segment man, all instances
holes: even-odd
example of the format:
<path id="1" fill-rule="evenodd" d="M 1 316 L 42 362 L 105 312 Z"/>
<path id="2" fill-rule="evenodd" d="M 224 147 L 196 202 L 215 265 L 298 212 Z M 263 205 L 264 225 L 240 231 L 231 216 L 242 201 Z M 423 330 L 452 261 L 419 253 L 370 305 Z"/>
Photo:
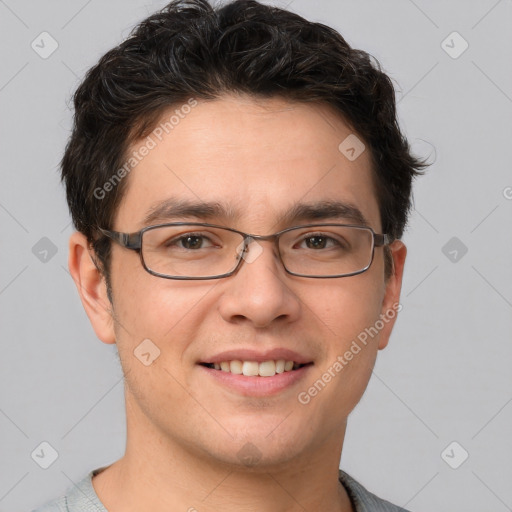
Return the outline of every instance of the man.
<path id="1" fill-rule="evenodd" d="M 397 315 L 406 249 L 400 240 L 410 207 L 411 181 L 424 165 L 412 156 L 396 121 L 394 93 L 390 80 L 364 52 L 351 49 L 337 32 L 291 13 L 250 0 L 236 1 L 214 9 L 204 0 L 177 1 L 140 24 L 129 39 L 106 54 L 88 74 L 75 95 L 75 126 L 62 162 L 62 174 L 76 231 L 70 238 L 69 267 L 85 309 L 99 340 L 117 345 L 125 380 L 127 439 L 125 456 L 111 465 L 91 471 L 72 491 L 39 510 L 124 512 L 219 511 L 395 511 L 404 510 L 374 496 L 339 467 L 347 419 L 366 389 L 378 351 L 386 346 Z"/>

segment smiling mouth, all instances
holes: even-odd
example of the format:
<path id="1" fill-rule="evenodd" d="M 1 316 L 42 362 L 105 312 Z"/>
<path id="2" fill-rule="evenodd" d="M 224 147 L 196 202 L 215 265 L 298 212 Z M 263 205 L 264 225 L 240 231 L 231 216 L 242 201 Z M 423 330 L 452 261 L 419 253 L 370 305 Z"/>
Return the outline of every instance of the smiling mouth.
<path id="1" fill-rule="evenodd" d="M 237 375 L 241 375 L 249 377 L 272 377 L 278 374 L 294 371 L 306 366 L 312 365 L 313 363 L 300 364 L 293 361 L 287 361 L 283 359 L 259 362 L 253 361 L 242 361 L 238 360 L 226 361 L 219 363 L 199 363 L 204 367 Z"/>

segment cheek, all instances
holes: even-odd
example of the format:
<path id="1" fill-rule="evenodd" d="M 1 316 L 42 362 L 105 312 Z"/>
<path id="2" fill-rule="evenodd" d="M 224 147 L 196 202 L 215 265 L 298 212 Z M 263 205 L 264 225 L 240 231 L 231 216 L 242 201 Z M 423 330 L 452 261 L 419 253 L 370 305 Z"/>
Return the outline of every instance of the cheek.
<path id="1" fill-rule="evenodd" d="M 328 282 L 323 285 L 310 286 L 303 300 L 307 303 L 313 313 L 329 331 L 332 337 L 338 340 L 336 344 L 338 349 L 342 349 L 348 341 L 355 337 L 366 328 L 371 326 L 379 319 L 384 295 L 382 282 L 376 278 L 368 271 L 362 274 Z"/>
<path id="2" fill-rule="evenodd" d="M 189 281 L 181 281 L 165 279 L 152 275 L 145 271 L 137 254 L 133 253 L 128 255 L 124 254 L 117 257 L 117 264 L 112 270 L 112 285 L 114 300 L 114 308 L 117 318 L 125 324 L 126 329 L 132 337 L 154 337 L 158 340 L 175 325 L 184 318 L 198 300 L 197 285 Z"/>
<path id="3" fill-rule="evenodd" d="M 353 390 L 355 395 L 364 391 L 374 365 L 378 348 L 378 333 L 374 328 L 380 318 L 383 295 L 382 284 L 369 273 L 338 280 L 339 284 L 330 283 L 314 293 L 312 292 L 308 303 L 318 324 L 322 329 L 325 335 L 323 340 L 325 357 L 318 368 L 317 377 L 325 372 L 330 372 L 325 379 L 330 380 L 329 375 L 337 375 L 331 379 L 342 387 Z M 334 388 L 339 387 L 335 383 Z"/>
<path id="4" fill-rule="evenodd" d="M 339 284 L 327 283 L 319 288 L 316 292 L 313 286 L 307 303 L 317 326 L 322 331 L 323 356 L 298 398 L 300 404 L 306 404 L 309 422 L 317 422 L 327 429 L 337 429 L 341 420 L 347 417 L 360 400 L 368 384 L 376 359 L 378 347 L 378 334 L 372 337 L 367 333 L 380 317 L 382 298 L 382 289 L 377 280 L 369 274 L 363 274 L 339 280 Z"/>
<path id="5" fill-rule="evenodd" d="M 113 282 L 114 308 L 116 316 L 116 342 L 122 367 L 129 389 L 141 407 L 147 409 L 146 414 L 156 414 L 154 398 L 158 396 L 158 403 L 174 403 L 185 399 L 186 395 L 176 382 L 186 383 L 186 369 L 184 361 L 187 349 L 198 336 L 205 301 L 201 300 L 208 292 L 211 286 L 199 288 L 195 284 L 166 280 L 149 275 Z"/>
<path id="6" fill-rule="evenodd" d="M 117 291 L 113 282 L 114 302 L 116 314 L 120 322 L 116 330 L 117 344 L 120 360 L 128 389 L 148 416 L 159 417 L 163 426 L 168 420 L 166 407 L 162 408 L 160 404 L 187 403 L 190 398 L 188 393 L 193 355 L 197 345 L 197 340 L 205 340 L 205 326 L 211 325 L 211 316 L 215 315 L 216 297 L 216 288 L 220 281 L 186 281 L 168 280 L 153 276 L 142 270 L 147 275 L 134 275 L 128 280 L 117 281 Z M 115 300 L 116 291 L 120 301 Z M 191 408 L 196 406 L 190 402 Z"/>

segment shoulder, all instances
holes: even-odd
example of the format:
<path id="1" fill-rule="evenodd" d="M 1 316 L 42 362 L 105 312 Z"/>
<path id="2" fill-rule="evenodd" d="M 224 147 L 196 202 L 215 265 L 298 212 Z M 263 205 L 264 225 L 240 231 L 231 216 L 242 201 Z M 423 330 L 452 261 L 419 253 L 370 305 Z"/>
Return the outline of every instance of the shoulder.
<path id="1" fill-rule="evenodd" d="M 96 493 L 92 484 L 92 477 L 104 468 L 99 468 L 90 472 L 77 483 L 72 485 L 65 494 L 45 504 L 32 512 L 107 512 L 104 506 L 100 501 Z"/>
<path id="2" fill-rule="evenodd" d="M 352 477 L 340 469 L 339 472 L 339 480 L 345 488 L 355 508 L 355 512 L 408 512 L 407 510 L 380 498 L 369 491 Z"/>
<path id="3" fill-rule="evenodd" d="M 62 496 L 57 498 L 34 510 L 31 512 L 68 512 L 69 510 L 66 504 L 66 496 Z"/>

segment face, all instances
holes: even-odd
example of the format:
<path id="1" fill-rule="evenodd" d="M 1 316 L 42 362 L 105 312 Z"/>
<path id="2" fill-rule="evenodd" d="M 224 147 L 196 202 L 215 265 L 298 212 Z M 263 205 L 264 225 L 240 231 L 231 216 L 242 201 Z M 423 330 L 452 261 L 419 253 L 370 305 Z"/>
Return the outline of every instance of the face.
<path id="1" fill-rule="evenodd" d="M 248 256 L 235 275 L 218 280 L 182 281 L 154 277 L 143 269 L 138 254 L 113 243 L 111 274 L 115 323 L 87 311 L 102 341 L 117 343 L 126 382 L 127 411 L 133 425 L 148 425 L 170 444 L 178 444 L 210 460 L 239 465 L 251 457 L 267 467 L 314 454 L 320 445 L 336 447 L 348 415 L 360 399 L 368 383 L 378 350 L 386 345 L 396 312 L 392 305 L 398 302 L 405 247 L 397 241 L 391 247 L 397 274 L 385 281 L 383 247 L 376 248 L 373 263 L 366 272 L 351 277 L 319 279 L 291 276 L 282 267 L 272 242 L 262 241 L 252 247 L 263 250 L 253 259 Z M 286 214 L 300 203 L 315 206 L 332 200 L 356 208 L 376 233 L 382 233 L 368 150 L 352 161 L 337 148 L 353 131 L 329 107 L 310 104 L 294 104 L 277 98 L 257 101 L 247 97 L 226 96 L 219 100 L 198 103 L 166 136 L 152 137 L 156 144 L 129 174 L 126 191 L 115 218 L 113 230 L 130 233 L 145 227 L 144 218 L 161 202 L 170 199 L 218 204 L 223 208 L 215 216 L 159 217 L 152 224 L 178 221 L 207 222 L 265 236 L 294 225 L 324 222 L 354 223 L 353 217 L 288 218 Z M 261 361 L 288 359 L 306 366 L 270 377 L 242 376 L 207 367 L 207 363 L 236 360 Z M 147 366 L 134 356 L 143 340 L 150 359 L 160 354 Z M 362 341 L 361 333 L 372 326 L 378 333 Z M 134 151 L 145 142 L 137 142 Z"/>

